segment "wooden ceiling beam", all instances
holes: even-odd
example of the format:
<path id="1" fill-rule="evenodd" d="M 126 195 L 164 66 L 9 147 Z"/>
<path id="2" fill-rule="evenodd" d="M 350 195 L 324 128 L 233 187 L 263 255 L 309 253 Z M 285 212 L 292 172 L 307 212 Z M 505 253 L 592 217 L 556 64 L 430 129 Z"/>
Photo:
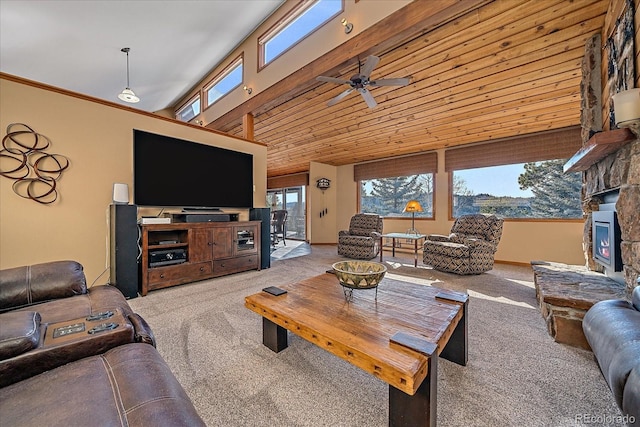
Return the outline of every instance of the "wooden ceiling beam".
<path id="1" fill-rule="evenodd" d="M 492 0 L 416 0 L 370 27 L 306 66 L 298 70 L 207 125 L 208 128 L 221 129 L 241 119 L 245 114 L 250 113 L 257 117 L 260 113 L 283 103 L 316 84 L 315 76 L 329 74 L 349 63 L 358 57 L 390 49 L 409 39 L 428 32 L 486 4 Z"/>

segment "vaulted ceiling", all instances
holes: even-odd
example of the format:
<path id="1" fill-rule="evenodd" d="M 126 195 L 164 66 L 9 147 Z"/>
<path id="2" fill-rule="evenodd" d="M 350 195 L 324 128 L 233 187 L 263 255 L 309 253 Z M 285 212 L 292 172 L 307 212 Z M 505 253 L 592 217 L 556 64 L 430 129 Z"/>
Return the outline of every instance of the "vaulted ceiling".
<path id="1" fill-rule="evenodd" d="M 399 25 L 422 11 L 410 8 L 447 4 L 458 8 L 444 10 L 421 21 L 422 27 L 405 28 L 399 36 L 361 46 L 373 32 L 340 47 L 290 76 L 295 82 L 295 87 L 286 87 L 287 83 L 220 118 L 207 126 L 239 136 L 244 135 L 243 117 L 252 116 L 254 127 L 254 139 L 267 144 L 268 173 L 269 177 L 307 171 L 311 160 L 337 166 L 575 126 L 580 124 L 580 94 L 581 64 L 586 40 L 602 30 L 609 1 L 605 0 L 510 0 L 482 1 L 466 1 L 473 6 L 461 9 L 458 2 L 414 2 L 372 30 L 382 34 L 389 25 Z M 358 57 L 362 61 L 371 53 L 382 59 L 371 75 L 371 79 L 411 77 L 410 85 L 402 87 L 378 87 L 370 90 L 379 105 L 371 110 L 355 91 L 334 106 L 328 107 L 327 102 L 345 90 L 345 86 L 315 81 L 319 74 L 348 79 L 358 70 Z"/>
<path id="2" fill-rule="evenodd" d="M 129 106 L 116 97 L 127 84 L 126 58 L 120 48 L 130 47 L 130 85 L 141 100 L 134 107 L 151 113 L 171 107 L 233 50 L 237 44 L 254 31 L 256 27 L 280 6 L 284 0 L 234 0 L 230 1 L 162 0 L 127 1 L 95 0 L 88 1 L 66 0 L 0 0 L 0 71 L 57 87 Z"/>

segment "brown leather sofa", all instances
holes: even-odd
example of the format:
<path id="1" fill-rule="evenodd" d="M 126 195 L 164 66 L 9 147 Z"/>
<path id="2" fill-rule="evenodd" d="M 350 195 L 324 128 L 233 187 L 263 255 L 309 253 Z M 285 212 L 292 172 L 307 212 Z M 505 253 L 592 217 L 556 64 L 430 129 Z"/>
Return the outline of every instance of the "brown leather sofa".
<path id="1" fill-rule="evenodd" d="M 133 342 L 143 342 L 155 345 L 153 334 L 144 319 L 133 312 L 121 292 L 116 288 L 107 285 L 88 288 L 82 266 L 75 261 L 57 261 L 35 265 L 19 267 L 0 271 L 0 362 L 0 387 L 10 384 L 84 357 L 100 354 L 115 346 Z M 51 338 L 51 330 L 57 326 L 63 327 L 83 323 L 87 330 L 103 324 L 118 323 L 117 330 L 91 334 L 83 332 L 55 339 Z M 114 319 L 108 319 L 103 315 L 114 313 Z M 89 316 L 97 316 L 97 320 L 89 321 Z"/>
<path id="2" fill-rule="evenodd" d="M 82 266 L 75 261 L 58 261 L 0 271 L 0 412 L 3 424 L 28 426 L 53 425 L 162 425 L 195 426 L 204 425 L 186 394 L 156 349 L 153 333 L 142 317 L 134 313 L 119 290 L 109 285 L 88 288 Z"/>
<path id="3" fill-rule="evenodd" d="M 582 324 L 585 335 L 592 349 L 604 377 L 629 425 L 640 425 L 640 278 L 638 284 L 632 293 L 631 302 L 624 300 L 607 300 L 596 303 L 585 314 Z"/>

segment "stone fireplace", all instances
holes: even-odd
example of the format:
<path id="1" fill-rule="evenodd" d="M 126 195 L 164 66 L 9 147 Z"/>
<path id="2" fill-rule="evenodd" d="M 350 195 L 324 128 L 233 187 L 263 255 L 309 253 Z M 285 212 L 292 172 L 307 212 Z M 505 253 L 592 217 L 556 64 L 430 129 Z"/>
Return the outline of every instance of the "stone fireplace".
<path id="1" fill-rule="evenodd" d="M 580 166 L 584 172 L 583 198 L 583 208 L 585 215 L 583 246 L 585 254 L 585 265 L 569 265 L 543 261 L 532 261 L 537 298 L 550 335 L 558 342 L 590 349 L 581 327 L 585 312 L 599 301 L 610 299 L 628 299 L 640 276 L 640 139 L 629 131 L 616 130 L 611 133 L 606 131 L 591 138 L 586 147 L 598 140 L 603 135 L 614 135 L 618 149 L 594 159 L 588 159 Z M 608 238 L 609 252 L 601 251 L 605 256 L 599 262 L 594 259 L 594 252 L 605 245 L 594 241 L 594 236 L 602 235 L 603 230 L 598 230 L 598 226 L 607 227 Z M 620 258 L 616 264 L 616 250 Z M 605 136 L 605 142 L 612 139 Z M 615 227 L 616 217 L 619 229 Z M 612 145 L 606 144 L 610 150 Z M 615 239 L 618 231 L 619 239 Z"/>
<path id="2" fill-rule="evenodd" d="M 630 141 L 616 151 L 597 161 L 586 170 L 584 176 L 584 202 L 583 206 L 586 216 L 583 239 L 583 246 L 585 253 L 586 264 L 590 270 L 606 273 L 615 280 L 624 282 L 629 292 L 637 285 L 637 281 L 640 276 L 640 139 L 631 133 Z M 621 271 L 615 273 L 611 267 L 606 271 L 604 266 L 594 260 L 592 218 L 595 212 L 601 212 L 601 205 L 606 210 L 611 210 L 611 203 L 608 197 L 617 192 L 618 196 L 617 201 L 613 202 L 619 224 L 621 241 L 620 245 Z"/>
<path id="3" fill-rule="evenodd" d="M 628 128 L 617 129 L 610 96 L 623 90 L 640 86 L 640 78 L 634 78 L 634 50 L 629 38 L 636 34 L 636 43 L 640 43 L 636 31 L 625 31 L 629 22 L 633 22 L 633 2 L 624 2 L 626 7 L 609 9 L 617 15 L 608 16 L 609 25 L 601 33 L 607 37 L 605 50 L 601 41 L 601 34 L 596 34 L 586 42 L 582 66 L 581 99 L 581 118 L 583 146 L 565 165 L 565 171 L 581 171 L 583 175 L 582 197 L 584 218 L 583 247 L 585 258 L 585 265 L 569 265 L 543 261 L 532 261 L 537 299 L 549 333 L 557 342 L 590 348 L 582 330 L 582 320 L 586 311 L 599 301 L 610 299 L 629 299 L 633 289 L 640 284 L 640 137 L 636 123 L 633 132 Z M 601 56 L 603 51 L 607 52 L 606 63 Z M 606 74 L 607 82 L 601 81 Z"/>

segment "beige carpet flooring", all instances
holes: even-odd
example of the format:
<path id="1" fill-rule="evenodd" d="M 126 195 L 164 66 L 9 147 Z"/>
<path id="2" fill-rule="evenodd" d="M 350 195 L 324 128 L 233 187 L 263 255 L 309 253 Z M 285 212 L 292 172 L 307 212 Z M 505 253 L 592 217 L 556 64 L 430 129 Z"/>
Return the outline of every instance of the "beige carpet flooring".
<path id="1" fill-rule="evenodd" d="M 318 426 L 380 427 L 388 425 L 388 385 L 289 332 L 289 348 L 277 354 L 262 345 L 262 318 L 244 307 L 244 297 L 270 285 L 274 286 L 323 273 L 335 262 L 341 260 L 334 246 L 312 246 L 310 255 L 273 261 L 270 268 L 150 292 L 147 296 L 130 300 L 131 306 L 148 321 L 155 333 L 159 350 L 209 426 L 267 426 L 271 427 Z M 412 254 L 397 254 L 395 259 L 385 252 L 385 263 L 389 270 L 380 286 L 392 286 L 394 279 L 469 292 L 469 364 L 465 367 L 439 359 L 437 417 L 439 426 L 615 426 L 620 413 L 600 372 L 591 352 L 556 343 L 549 336 L 536 304 L 531 268 L 499 265 L 492 271 L 478 276 L 460 276 L 434 271 L 420 264 L 414 269 Z M 601 419 L 603 424 L 583 423 L 584 415 Z"/>

